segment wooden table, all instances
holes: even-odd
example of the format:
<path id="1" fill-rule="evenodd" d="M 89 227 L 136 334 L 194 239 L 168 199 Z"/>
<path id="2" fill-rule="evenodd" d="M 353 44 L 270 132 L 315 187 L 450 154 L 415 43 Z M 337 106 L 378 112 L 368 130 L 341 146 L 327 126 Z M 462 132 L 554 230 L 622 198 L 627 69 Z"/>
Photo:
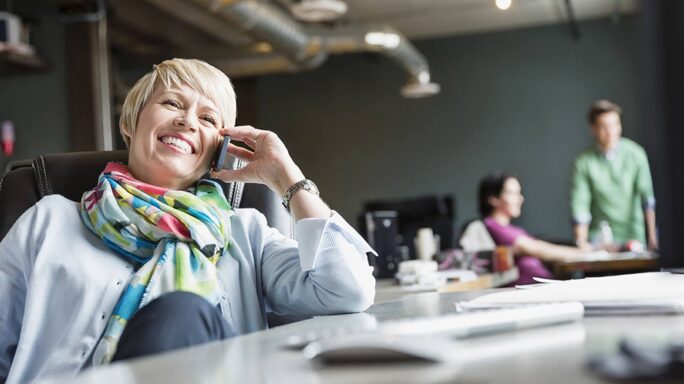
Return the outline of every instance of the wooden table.
<path id="1" fill-rule="evenodd" d="M 589 259 L 580 261 L 566 262 L 558 262 L 554 264 L 554 275 L 558 278 L 581 278 L 587 276 L 591 276 L 654 271 L 659 269 L 657 254 L 652 252 L 618 252 L 610 254 L 609 260 L 604 258 L 593 260 Z"/>

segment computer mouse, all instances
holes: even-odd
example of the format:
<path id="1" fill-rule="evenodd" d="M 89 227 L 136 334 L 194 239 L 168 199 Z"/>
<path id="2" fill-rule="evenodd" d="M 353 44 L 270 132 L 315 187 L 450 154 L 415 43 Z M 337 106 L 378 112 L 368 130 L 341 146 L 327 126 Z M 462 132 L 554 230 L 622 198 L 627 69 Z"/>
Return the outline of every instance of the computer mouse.
<path id="1" fill-rule="evenodd" d="M 378 322 L 374 316 L 361 312 L 363 313 L 321 316 L 316 318 L 316 322 L 307 327 L 306 332 L 298 332 L 292 333 L 288 331 L 283 347 L 287 349 L 301 350 L 314 341 L 319 341 L 325 339 L 346 336 L 361 333 L 368 333 L 378 329 Z"/>
<path id="2" fill-rule="evenodd" d="M 386 335 L 375 333 L 367 333 L 320 340 L 309 344 L 304 348 L 303 353 L 308 359 L 325 364 L 365 364 L 403 362 L 411 361 L 416 362 L 427 362 L 438 363 L 444 361 L 444 352 L 449 349 L 441 345 L 445 342 L 438 339 L 428 339 L 412 336 L 404 336 Z"/>

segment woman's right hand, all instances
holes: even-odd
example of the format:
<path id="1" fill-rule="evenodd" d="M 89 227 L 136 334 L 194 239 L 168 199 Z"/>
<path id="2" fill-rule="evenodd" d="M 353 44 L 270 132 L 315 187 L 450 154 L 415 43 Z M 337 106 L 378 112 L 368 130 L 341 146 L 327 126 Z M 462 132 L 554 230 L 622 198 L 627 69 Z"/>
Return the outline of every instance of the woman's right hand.
<path id="1" fill-rule="evenodd" d="M 289 187 L 295 183 L 305 178 L 301 171 L 291 158 L 284 144 L 276 134 L 269 131 L 257 129 L 251 126 L 237 126 L 235 127 L 221 129 L 218 134 L 230 136 L 232 141 L 240 141 L 246 144 L 247 148 L 236 146 L 231 143 L 228 150 L 230 154 L 248 163 L 244 168 L 233 170 L 224 170 L 212 172 L 212 176 L 227 182 L 235 181 L 266 184 L 280 196 L 283 196 Z"/>
<path id="2" fill-rule="evenodd" d="M 250 148 L 244 148 L 229 144 L 229 153 L 248 163 L 244 168 L 233 170 L 223 170 L 216 172 L 212 172 L 212 177 L 218 178 L 226 182 L 236 181 L 265 184 L 280 196 L 284 196 L 290 187 L 305 178 L 300 169 L 291 158 L 284 144 L 276 134 L 270 131 L 260 130 L 250 126 L 239 126 L 220 130 L 218 134 L 230 136 L 232 140 L 243 141 Z M 331 216 L 331 210 L 318 195 L 301 192 L 293 194 L 289 202 L 291 215 L 297 220 L 305 218 L 327 218 Z"/>

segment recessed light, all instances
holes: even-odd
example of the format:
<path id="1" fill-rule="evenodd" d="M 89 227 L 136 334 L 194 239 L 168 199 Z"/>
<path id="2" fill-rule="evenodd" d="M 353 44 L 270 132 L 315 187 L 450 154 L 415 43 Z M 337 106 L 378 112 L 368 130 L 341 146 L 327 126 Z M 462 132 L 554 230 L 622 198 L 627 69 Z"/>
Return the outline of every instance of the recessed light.
<path id="1" fill-rule="evenodd" d="M 495 3 L 497 7 L 501 10 L 506 10 L 511 7 L 512 1 L 513 0 L 496 0 Z"/>

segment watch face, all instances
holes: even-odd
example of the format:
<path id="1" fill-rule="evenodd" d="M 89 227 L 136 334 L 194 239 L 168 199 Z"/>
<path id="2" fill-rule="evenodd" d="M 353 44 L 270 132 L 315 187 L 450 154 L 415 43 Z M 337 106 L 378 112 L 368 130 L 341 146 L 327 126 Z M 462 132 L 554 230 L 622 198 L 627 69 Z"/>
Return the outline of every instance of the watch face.
<path id="1" fill-rule="evenodd" d="M 314 183 L 308 180 L 307 180 L 304 186 L 304 187 L 306 190 L 315 194 L 318 195 L 318 190 Z"/>

